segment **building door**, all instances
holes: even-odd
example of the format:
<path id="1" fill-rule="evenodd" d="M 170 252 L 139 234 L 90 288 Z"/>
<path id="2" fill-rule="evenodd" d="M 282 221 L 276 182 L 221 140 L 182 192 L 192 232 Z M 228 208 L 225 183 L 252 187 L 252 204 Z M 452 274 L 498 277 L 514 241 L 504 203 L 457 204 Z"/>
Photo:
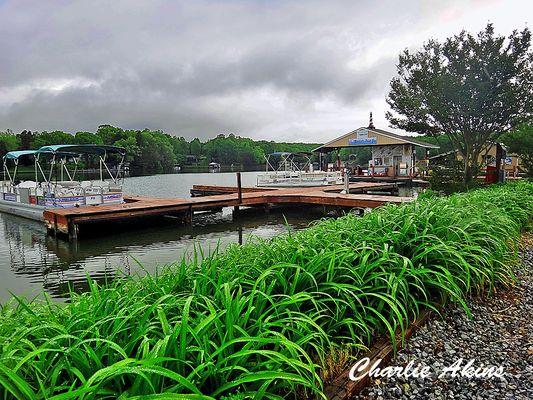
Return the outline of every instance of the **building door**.
<path id="1" fill-rule="evenodd" d="M 400 176 L 399 175 L 400 164 L 402 161 L 402 156 L 393 156 L 393 161 L 394 177 Z"/>

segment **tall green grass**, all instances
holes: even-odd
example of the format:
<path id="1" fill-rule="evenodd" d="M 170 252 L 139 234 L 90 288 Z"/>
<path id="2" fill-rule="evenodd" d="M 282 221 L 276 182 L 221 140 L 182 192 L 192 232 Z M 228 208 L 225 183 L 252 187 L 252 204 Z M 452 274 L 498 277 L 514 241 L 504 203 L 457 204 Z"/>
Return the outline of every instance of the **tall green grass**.
<path id="1" fill-rule="evenodd" d="M 489 188 L 443 198 L 420 199 L 410 204 L 382 207 L 363 217 L 349 215 L 333 220 L 322 220 L 303 231 L 228 249 L 198 261 L 177 263 L 160 274 L 117 281 L 102 287 L 90 281 L 90 292 L 80 295 L 72 294 L 70 302 L 62 305 L 18 299 L 2 308 L 0 322 L 0 384 L 3 398 L 51 398 L 56 399 L 133 398 L 144 395 L 167 399 L 323 397 L 323 375 L 329 354 L 336 349 L 350 347 L 354 354 L 382 333 L 393 335 L 397 329 L 404 330 L 421 310 L 448 301 L 464 302 L 466 294 L 490 291 L 497 282 L 508 282 L 512 276 L 508 265 L 513 256 L 513 243 L 533 215 L 533 183 L 519 183 Z"/>

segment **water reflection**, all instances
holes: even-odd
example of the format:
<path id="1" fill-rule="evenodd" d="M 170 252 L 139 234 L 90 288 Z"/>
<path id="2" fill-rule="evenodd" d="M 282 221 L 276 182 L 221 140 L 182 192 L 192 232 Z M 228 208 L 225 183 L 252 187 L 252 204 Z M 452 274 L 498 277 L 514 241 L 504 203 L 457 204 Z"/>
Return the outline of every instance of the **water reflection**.
<path id="1" fill-rule="evenodd" d="M 162 266 L 192 255 L 195 246 L 199 246 L 205 254 L 218 248 L 223 248 L 229 244 L 246 242 L 251 236 L 269 238 L 292 229 L 300 229 L 308 225 L 309 221 L 318 216 L 306 214 L 293 210 L 285 210 L 281 213 L 248 215 L 234 219 L 230 210 L 226 209 L 222 212 L 196 216 L 192 226 L 177 225 L 149 227 L 98 237 L 87 238 L 81 241 L 62 241 L 47 235 L 43 224 L 6 214 L 1 214 L 0 235 L 5 239 L 0 244 L 2 289 L 0 299 L 5 300 L 10 297 L 9 290 L 16 294 L 36 295 L 43 289 L 54 298 L 61 299 L 71 286 L 76 291 L 87 290 L 86 274 L 99 281 L 115 276 L 118 270 L 122 273 L 144 273 L 144 270 L 151 272 Z"/>
<path id="2" fill-rule="evenodd" d="M 310 208 L 302 205 L 297 211 L 285 210 L 281 213 L 246 215 L 234 220 L 229 210 L 219 213 L 196 216 L 193 226 L 175 225 L 129 229 L 122 229 L 113 235 L 108 229 L 105 234 L 98 235 L 75 242 L 57 240 L 46 235 L 44 226 L 39 223 L 0 213 L 0 301 L 4 301 L 11 297 L 10 292 L 32 296 L 36 295 L 44 290 L 55 298 L 61 299 L 71 286 L 77 291 L 86 290 L 86 274 L 97 280 L 102 280 L 114 275 L 119 271 L 126 273 L 142 273 L 143 269 L 136 262 L 141 262 L 145 270 L 152 272 L 157 268 L 171 263 L 191 254 L 196 243 L 204 252 L 233 243 L 245 242 L 250 235 L 268 238 L 287 231 L 284 215 L 290 227 L 296 229 L 304 228 L 312 220 L 318 218 L 322 214 L 310 214 Z M 132 195 L 145 195 L 159 197 L 189 197 L 189 191 L 193 184 L 216 184 L 226 186 L 235 185 L 236 178 L 234 173 L 224 173 L 206 174 L 175 174 L 125 178 L 125 193 Z M 242 174 L 243 186 L 254 186 L 258 172 L 247 172 Z M 417 190 L 403 187 L 399 190 Z"/>

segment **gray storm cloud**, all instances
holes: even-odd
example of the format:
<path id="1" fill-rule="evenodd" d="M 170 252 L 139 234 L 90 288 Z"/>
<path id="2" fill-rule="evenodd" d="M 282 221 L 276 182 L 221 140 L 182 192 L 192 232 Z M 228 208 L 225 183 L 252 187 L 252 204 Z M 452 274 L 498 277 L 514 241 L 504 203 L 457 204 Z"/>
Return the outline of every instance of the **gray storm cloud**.
<path id="1" fill-rule="evenodd" d="M 321 141 L 366 122 L 368 111 L 374 111 L 376 123 L 387 126 L 383 116 L 388 83 L 393 75 L 398 52 L 405 47 L 416 46 L 429 37 L 450 34 L 463 28 L 478 30 L 490 19 L 502 33 L 523 26 L 525 13 L 510 5 L 504 8 L 500 2 L 465 2 L 279 1 L 89 1 L 0 1 L 0 130 L 94 130 L 99 124 L 110 123 L 126 128 L 150 128 L 188 137 L 209 138 L 221 132 L 233 132 L 250 137 L 283 140 Z"/>

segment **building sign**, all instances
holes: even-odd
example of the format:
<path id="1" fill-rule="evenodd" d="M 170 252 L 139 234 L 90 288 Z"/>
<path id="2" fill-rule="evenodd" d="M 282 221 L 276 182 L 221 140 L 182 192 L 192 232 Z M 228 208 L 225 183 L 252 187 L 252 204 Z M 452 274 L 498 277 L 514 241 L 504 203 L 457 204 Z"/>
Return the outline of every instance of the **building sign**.
<path id="1" fill-rule="evenodd" d="M 348 140 L 348 144 L 351 145 L 373 145 L 377 144 L 377 138 L 375 137 L 368 137 L 368 130 L 366 129 L 361 129 L 357 131 L 356 132 L 356 137 Z"/>

